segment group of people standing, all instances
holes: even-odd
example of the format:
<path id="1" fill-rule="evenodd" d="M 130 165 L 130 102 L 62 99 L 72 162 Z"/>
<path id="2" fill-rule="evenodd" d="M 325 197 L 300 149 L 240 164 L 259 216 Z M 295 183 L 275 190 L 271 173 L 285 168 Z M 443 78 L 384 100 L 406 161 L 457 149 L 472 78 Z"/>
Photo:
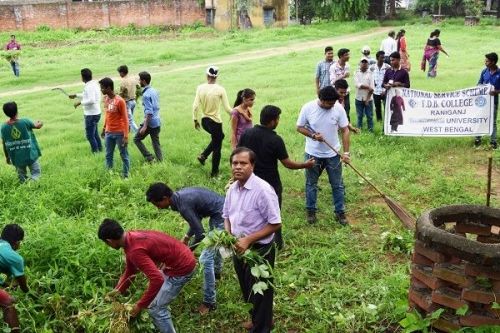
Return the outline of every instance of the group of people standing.
<path id="1" fill-rule="evenodd" d="M 85 85 L 82 93 L 69 95 L 69 99 L 79 99 L 74 104 L 75 108 L 82 106 L 84 115 L 86 136 L 93 153 L 98 153 L 103 150 L 101 138 L 105 139 L 105 152 L 106 168 L 113 169 L 114 151 L 117 145 L 123 164 L 122 175 L 125 179 L 129 176 L 130 162 L 127 146 L 130 130 L 134 135 L 134 142 L 143 156 L 149 162 L 156 161 L 162 161 L 163 157 L 159 139 L 161 125 L 159 113 L 160 109 L 159 97 L 157 92 L 151 85 L 151 75 L 147 72 L 140 72 L 137 78 L 130 76 L 126 65 L 121 65 L 117 70 L 122 80 L 120 86 L 118 95 L 115 91 L 113 80 L 107 77 L 102 79 L 98 82 L 92 79 L 92 71 L 87 68 L 81 69 L 81 78 Z M 136 98 L 142 94 L 144 118 L 140 126 L 135 125 L 134 112 L 136 104 Z M 101 95 L 104 95 L 104 103 L 105 117 L 102 130 L 99 134 L 98 126 L 101 116 Z M 151 139 L 155 156 L 151 154 L 142 141 L 149 135 Z"/>

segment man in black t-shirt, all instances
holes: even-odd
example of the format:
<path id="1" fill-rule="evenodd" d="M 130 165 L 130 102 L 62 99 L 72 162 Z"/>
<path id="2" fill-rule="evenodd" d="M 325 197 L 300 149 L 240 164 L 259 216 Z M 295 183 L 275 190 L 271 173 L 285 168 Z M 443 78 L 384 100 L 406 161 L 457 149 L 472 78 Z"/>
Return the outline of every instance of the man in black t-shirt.
<path id="1" fill-rule="evenodd" d="M 255 174 L 269 183 L 274 189 L 278 197 L 280 208 L 282 204 L 282 186 L 278 170 L 278 159 L 287 169 L 295 169 L 312 168 L 316 162 L 312 158 L 303 163 L 290 160 L 283 140 L 274 130 L 278 126 L 281 112 L 280 108 L 270 105 L 266 105 L 262 110 L 260 114 L 260 125 L 256 125 L 244 132 L 239 141 L 238 146 L 246 147 L 254 151 L 257 157 L 254 169 Z M 283 240 L 280 228 L 275 234 L 275 242 L 280 250 L 283 246 Z"/>

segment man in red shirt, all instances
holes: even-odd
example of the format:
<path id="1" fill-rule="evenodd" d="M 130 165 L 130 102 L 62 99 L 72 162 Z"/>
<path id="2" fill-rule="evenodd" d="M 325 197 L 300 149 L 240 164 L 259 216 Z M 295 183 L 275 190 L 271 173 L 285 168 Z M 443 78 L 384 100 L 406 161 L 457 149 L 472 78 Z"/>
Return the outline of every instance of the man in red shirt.
<path id="1" fill-rule="evenodd" d="M 156 231 L 133 231 L 125 232 L 117 221 L 110 219 L 104 219 L 98 230 L 98 237 L 111 247 L 117 250 L 123 247 L 126 258 L 126 265 L 125 270 L 115 288 L 108 296 L 113 297 L 126 291 L 133 281 L 138 271 L 144 272 L 149 281 L 148 287 L 130 313 L 131 318 L 137 317 L 143 309 L 148 308 L 150 314 L 157 329 L 162 333 L 176 333 L 168 306 L 177 296 L 183 287 L 193 276 L 196 265 L 196 260 L 189 247 L 178 240 L 166 234 Z"/>

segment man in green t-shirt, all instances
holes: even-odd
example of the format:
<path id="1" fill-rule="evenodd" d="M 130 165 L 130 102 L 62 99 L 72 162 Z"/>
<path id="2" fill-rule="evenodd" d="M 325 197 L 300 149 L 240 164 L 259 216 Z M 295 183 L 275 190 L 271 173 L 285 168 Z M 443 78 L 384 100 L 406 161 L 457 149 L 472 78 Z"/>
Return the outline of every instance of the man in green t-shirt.
<path id="1" fill-rule="evenodd" d="M 27 168 L 29 168 L 31 173 L 31 179 L 35 180 L 39 179 L 41 172 L 40 166 L 38 160 L 41 155 L 41 152 L 32 129 L 39 129 L 44 125 L 39 121 L 34 122 L 26 118 L 18 119 L 18 110 L 16 102 L 8 102 L 3 105 L 3 112 L 10 118 L 1 127 L 1 136 L 7 164 L 13 164 L 17 170 L 18 176 L 21 182 L 27 181 Z"/>
<path id="2" fill-rule="evenodd" d="M 7 224 L 2 231 L 0 242 L 0 272 L 7 275 L 7 277 L 13 277 L 23 292 L 28 292 L 30 288 L 28 288 L 24 271 L 24 259 L 16 251 L 19 247 L 21 242 L 24 238 L 24 231 L 18 224 Z M 14 305 L 15 299 L 4 290 L 0 288 L 0 306 L 3 310 L 3 316 L 4 320 L 8 325 L 12 333 L 16 332 L 21 332 L 17 312 Z M 5 281 L 0 281 L 1 286 L 5 284 Z"/>

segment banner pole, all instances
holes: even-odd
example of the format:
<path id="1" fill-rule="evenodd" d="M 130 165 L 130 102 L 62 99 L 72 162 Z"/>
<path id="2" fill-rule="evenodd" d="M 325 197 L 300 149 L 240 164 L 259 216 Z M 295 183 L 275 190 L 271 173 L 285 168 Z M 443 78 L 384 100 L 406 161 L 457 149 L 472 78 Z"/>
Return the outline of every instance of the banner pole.
<path id="1" fill-rule="evenodd" d="M 488 158 L 488 165 L 487 184 L 487 191 L 486 202 L 486 206 L 490 206 L 491 189 L 492 175 L 492 162 L 493 158 L 491 152 Z"/>

